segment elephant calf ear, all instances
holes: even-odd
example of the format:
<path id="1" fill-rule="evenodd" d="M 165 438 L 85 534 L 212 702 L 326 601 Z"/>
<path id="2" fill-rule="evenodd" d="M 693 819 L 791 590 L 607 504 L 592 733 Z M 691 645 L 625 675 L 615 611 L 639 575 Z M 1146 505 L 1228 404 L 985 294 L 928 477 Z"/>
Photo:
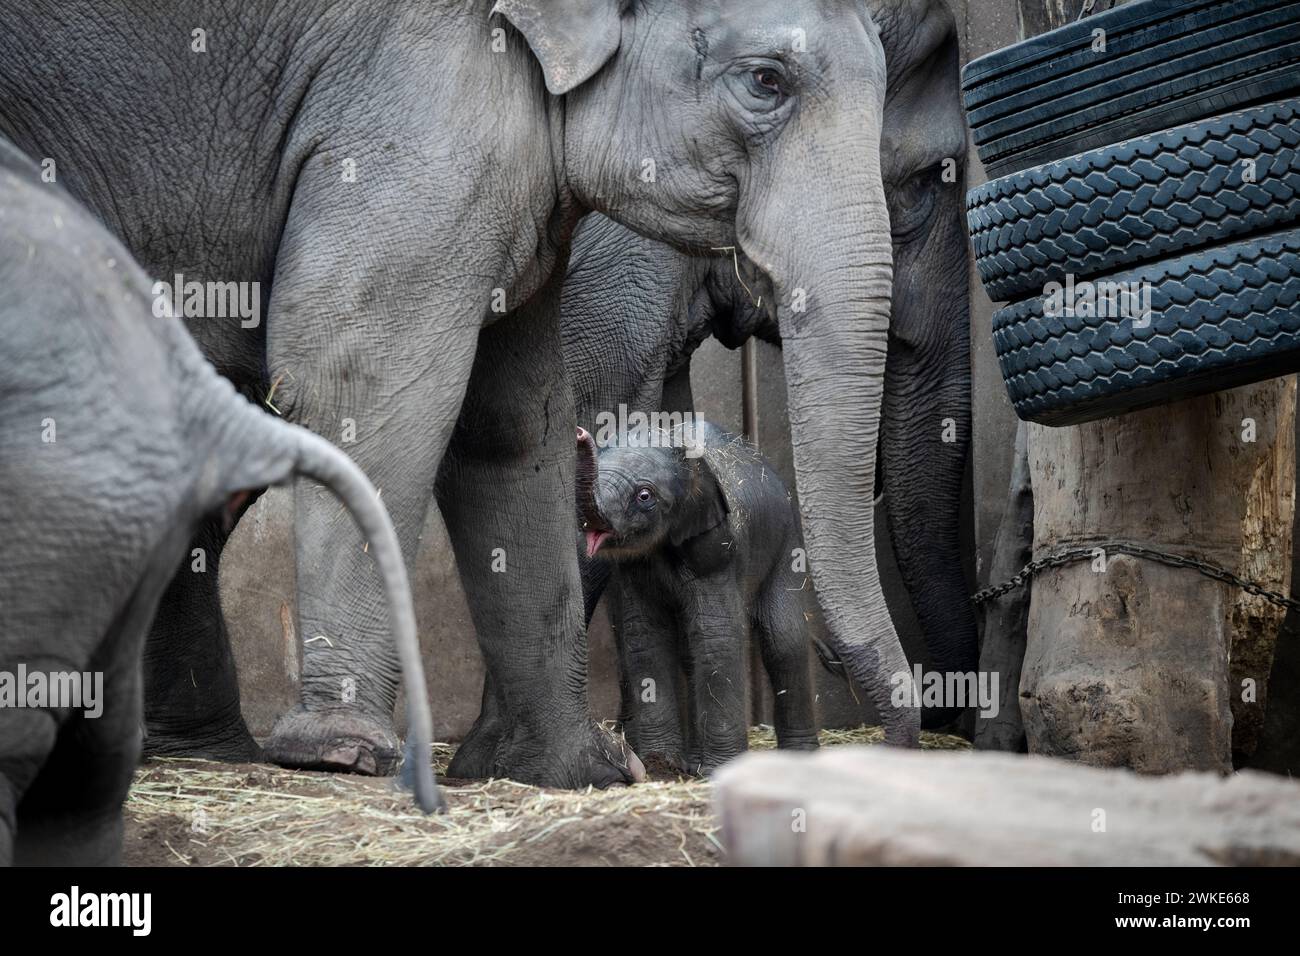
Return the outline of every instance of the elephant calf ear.
<path id="1" fill-rule="evenodd" d="M 542 67 L 548 90 L 555 95 L 565 94 L 595 75 L 617 50 L 621 40 L 621 16 L 624 0 L 497 0 L 492 13 L 504 16 L 525 38 Z"/>
<path id="2" fill-rule="evenodd" d="M 684 510 L 680 519 L 673 523 L 669 536 L 672 544 L 676 547 L 721 525 L 728 518 L 729 506 L 715 476 L 704 459 L 697 459 L 695 463 L 697 470 L 697 485 L 691 498 L 682 505 Z"/>

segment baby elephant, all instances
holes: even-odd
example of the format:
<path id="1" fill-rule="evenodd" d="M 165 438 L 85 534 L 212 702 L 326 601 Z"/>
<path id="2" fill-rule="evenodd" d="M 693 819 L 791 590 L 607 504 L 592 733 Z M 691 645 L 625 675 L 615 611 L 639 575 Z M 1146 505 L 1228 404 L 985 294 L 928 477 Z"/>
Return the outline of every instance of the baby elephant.
<path id="1" fill-rule="evenodd" d="M 122 245 L 0 135 L 0 474 L 0 752 L 0 863 L 97 865 L 117 862 L 122 842 L 121 807 L 140 753 L 142 644 L 162 594 L 179 567 L 199 519 L 239 501 L 238 494 L 305 474 L 333 490 L 353 512 L 380 571 L 412 711 L 407 766 L 423 808 L 433 810 L 440 800 L 429 762 L 430 717 L 416 639 L 411 595 L 395 532 L 373 486 L 350 459 L 321 437 L 272 417 L 249 403 L 206 361 L 178 318 L 154 316 L 150 282 Z M 201 571 L 187 561 L 184 573 Z"/>
<path id="2" fill-rule="evenodd" d="M 748 721 L 746 694 L 747 636 L 755 635 L 775 696 L 775 728 L 780 748 L 811 749 L 818 745 L 808 636 L 801 593 L 807 585 L 797 521 L 788 491 L 769 464 L 749 445 L 705 422 L 600 449 L 585 428 L 577 431 L 577 499 L 587 553 L 614 563 L 608 592 L 619 651 L 625 729 L 633 750 L 644 757 L 653 753 L 676 768 L 706 774 L 746 749 Z M 684 740 L 677 678 L 685 671 L 685 710 L 691 738 Z"/>

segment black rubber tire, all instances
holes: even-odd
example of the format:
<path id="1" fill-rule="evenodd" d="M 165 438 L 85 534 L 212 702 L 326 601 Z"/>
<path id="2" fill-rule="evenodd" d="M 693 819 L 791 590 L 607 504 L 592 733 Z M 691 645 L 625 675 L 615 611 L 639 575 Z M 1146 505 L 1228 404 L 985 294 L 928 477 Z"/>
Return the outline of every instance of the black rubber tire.
<path id="1" fill-rule="evenodd" d="M 1137 262 L 1166 257 L 1178 252 L 1300 220 L 1300 98 L 1197 122 L 1082 154 L 986 183 L 968 193 L 968 221 L 979 273 L 992 300 L 1009 301 L 1040 293 L 1047 282 L 1107 273 Z M 1248 159 L 1253 161 L 1253 182 L 1247 182 Z"/>
<path id="2" fill-rule="evenodd" d="M 995 348 L 1013 407 L 1022 419 L 1050 425 L 1074 424 L 1294 372 L 1300 369 L 1300 229 L 1291 228 L 1229 244 L 1207 248 L 1107 277 L 1107 281 L 1148 282 L 1152 285 L 1150 325 L 1136 330 L 1130 320 L 1075 316 L 1045 317 L 1042 296 L 997 311 L 993 318 Z"/>
<path id="3" fill-rule="evenodd" d="M 974 139 L 989 178 L 995 178 L 1092 149 L 1230 111 L 1300 93 L 1300 0 L 1138 0 L 973 60 L 963 72 L 963 91 Z M 1092 52 L 1091 45 L 1094 29 L 1105 30 L 1106 52 Z"/>

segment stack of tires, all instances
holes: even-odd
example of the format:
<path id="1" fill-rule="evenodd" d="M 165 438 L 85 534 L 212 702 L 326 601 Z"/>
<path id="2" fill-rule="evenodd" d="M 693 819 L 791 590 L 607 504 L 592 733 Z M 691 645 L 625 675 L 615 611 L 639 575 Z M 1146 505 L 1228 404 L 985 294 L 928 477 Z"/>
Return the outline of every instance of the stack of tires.
<path id="1" fill-rule="evenodd" d="M 993 300 L 1009 303 L 992 318 L 996 351 L 1013 406 L 1022 419 L 1053 425 L 1073 424 L 1300 370 L 1300 0 L 1139 0 L 985 56 L 966 66 L 962 88 L 976 145 L 991 181 L 968 193 L 969 226 L 981 278 Z"/>

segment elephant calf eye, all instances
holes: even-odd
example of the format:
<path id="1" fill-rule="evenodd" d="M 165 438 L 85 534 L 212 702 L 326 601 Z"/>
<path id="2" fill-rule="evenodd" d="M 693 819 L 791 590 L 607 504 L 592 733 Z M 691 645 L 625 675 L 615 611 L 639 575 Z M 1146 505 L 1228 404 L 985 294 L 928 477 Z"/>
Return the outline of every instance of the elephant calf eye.
<path id="1" fill-rule="evenodd" d="M 647 487 L 642 487 L 637 490 L 635 497 L 637 501 L 643 504 L 650 502 L 653 498 L 653 492 Z"/>

